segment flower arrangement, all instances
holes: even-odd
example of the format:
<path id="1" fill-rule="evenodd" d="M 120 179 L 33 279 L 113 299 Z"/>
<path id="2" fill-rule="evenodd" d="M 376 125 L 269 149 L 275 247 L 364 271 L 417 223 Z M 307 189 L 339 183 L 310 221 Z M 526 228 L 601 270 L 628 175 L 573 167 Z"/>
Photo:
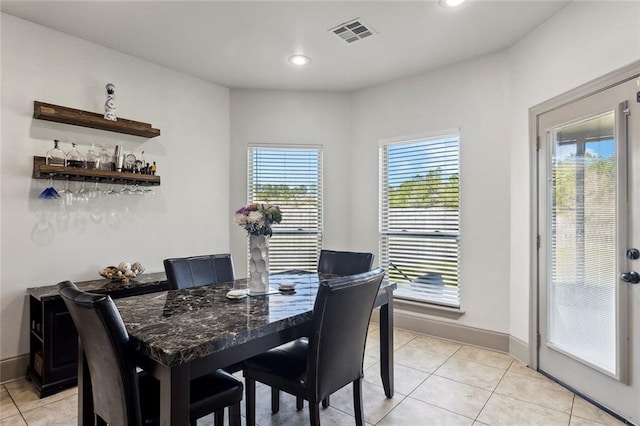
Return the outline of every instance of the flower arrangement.
<path id="1" fill-rule="evenodd" d="M 252 203 L 238 209 L 235 214 L 235 222 L 246 230 L 248 234 L 258 236 L 263 235 L 271 237 L 272 233 L 271 226 L 275 223 L 280 223 L 282 219 L 282 213 L 279 206 L 275 205 L 259 203 Z"/>

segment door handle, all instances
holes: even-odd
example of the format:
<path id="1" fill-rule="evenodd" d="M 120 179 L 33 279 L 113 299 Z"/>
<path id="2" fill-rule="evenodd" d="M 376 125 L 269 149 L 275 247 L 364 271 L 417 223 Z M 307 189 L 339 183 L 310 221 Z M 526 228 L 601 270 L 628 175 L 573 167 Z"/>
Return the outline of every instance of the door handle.
<path id="1" fill-rule="evenodd" d="M 622 273 L 621 275 L 621 279 L 625 282 L 632 284 L 636 284 L 640 283 L 640 275 L 638 272 L 632 271 L 628 271 L 630 272 Z"/>

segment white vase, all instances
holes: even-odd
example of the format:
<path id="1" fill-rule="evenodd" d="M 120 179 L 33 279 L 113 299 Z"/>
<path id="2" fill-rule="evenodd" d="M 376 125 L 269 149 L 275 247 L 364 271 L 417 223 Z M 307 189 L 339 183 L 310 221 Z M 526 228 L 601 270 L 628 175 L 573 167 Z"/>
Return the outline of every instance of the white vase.
<path id="1" fill-rule="evenodd" d="M 264 294 L 268 292 L 269 284 L 269 256 L 268 237 L 263 235 L 258 236 L 254 235 L 250 235 L 249 238 L 250 253 L 249 270 L 249 283 L 248 281 L 249 294 Z"/>

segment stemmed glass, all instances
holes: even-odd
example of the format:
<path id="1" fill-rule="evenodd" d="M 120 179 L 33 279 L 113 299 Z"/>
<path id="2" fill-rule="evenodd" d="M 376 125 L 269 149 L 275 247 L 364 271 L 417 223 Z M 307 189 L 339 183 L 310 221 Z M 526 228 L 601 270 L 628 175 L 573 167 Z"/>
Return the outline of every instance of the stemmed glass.
<path id="1" fill-rule="evenodd" d="M 120 191 L 120 194 L 123 195 L 132 195 L 133 191 L 129 188 L 128 183 L 129 182 L 125 181 L 124 186 Z"/>
<path id="2" fill-rule="evenodd" d="M 59 191 L 58 192 L 62 202 L 62 204 L 67 205 L 71 205 L 73 200 L 73 194 L 71 190 L 69 188 L 69 176 L 65 174 L 65 185 L 63 189 Z"/>
<path id="3" fill-rule="evenodd" d="M 88 202 L 89 196 L 89 192 L 86 188 L 86 179 L 84 178 L 83 177 L 82 182 L 80 187 L 74 194 L 75 198 L 77 199 L 79 203 L 83 203 Z"/>
<path id="4" fill-rule="evenodd" d="M 114 185 L 115 179 L 111 179 L 110 183 L 108 187 L 103 193 L 103 195 L 110 195 L 119 196 L 120 194 L 120 192 L 115 190 L 114 187 Z"/>
<path id="5" fill-rule="evenodd" d="M 138 183 L 135 183 L 133 188 L 131 192 L 132 195 L 144 195 L 144 193 L 142 189 L 140 187 Z"/>
<path id="6" fill-rule="evenodd" d="M 49 176 L 47 187 L 40 193 L 39 198 L 46 199 L 59 199 L 60 197 L 59 193 L 57 192 L 53 186 L 53 176 L 51 173 Z"/>
<path id="7" fill-rule="evenodd" d="M 96 179 L 93 187 L 89 189 L 88 196 L 90 199 L 94 199 L 98 198 L 102 195 L 102 191 L 100 189 L 98 185 L 99 183 L 98 179 Z"/>

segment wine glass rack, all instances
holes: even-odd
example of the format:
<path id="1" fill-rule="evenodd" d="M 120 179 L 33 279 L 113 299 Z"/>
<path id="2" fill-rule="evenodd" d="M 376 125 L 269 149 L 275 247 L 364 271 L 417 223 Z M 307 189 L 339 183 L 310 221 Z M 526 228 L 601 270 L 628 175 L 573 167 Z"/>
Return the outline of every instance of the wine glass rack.
<path id="1" fill-rule="evenodd" d="M 51 177 L 56 180 L 76 180 L 97 181 L 101 183 L 114 183 L 118 184 L 131 183 L 148 186 L 159 186 L 161 181 L 160 176 L 135 173 L 111 171 L 59 166 L 47 165 L 45 157 L 38 156 L 34 156 L 33 169 L 33 173 L 32 177 L 35 179 L 47 179 Z"/>

